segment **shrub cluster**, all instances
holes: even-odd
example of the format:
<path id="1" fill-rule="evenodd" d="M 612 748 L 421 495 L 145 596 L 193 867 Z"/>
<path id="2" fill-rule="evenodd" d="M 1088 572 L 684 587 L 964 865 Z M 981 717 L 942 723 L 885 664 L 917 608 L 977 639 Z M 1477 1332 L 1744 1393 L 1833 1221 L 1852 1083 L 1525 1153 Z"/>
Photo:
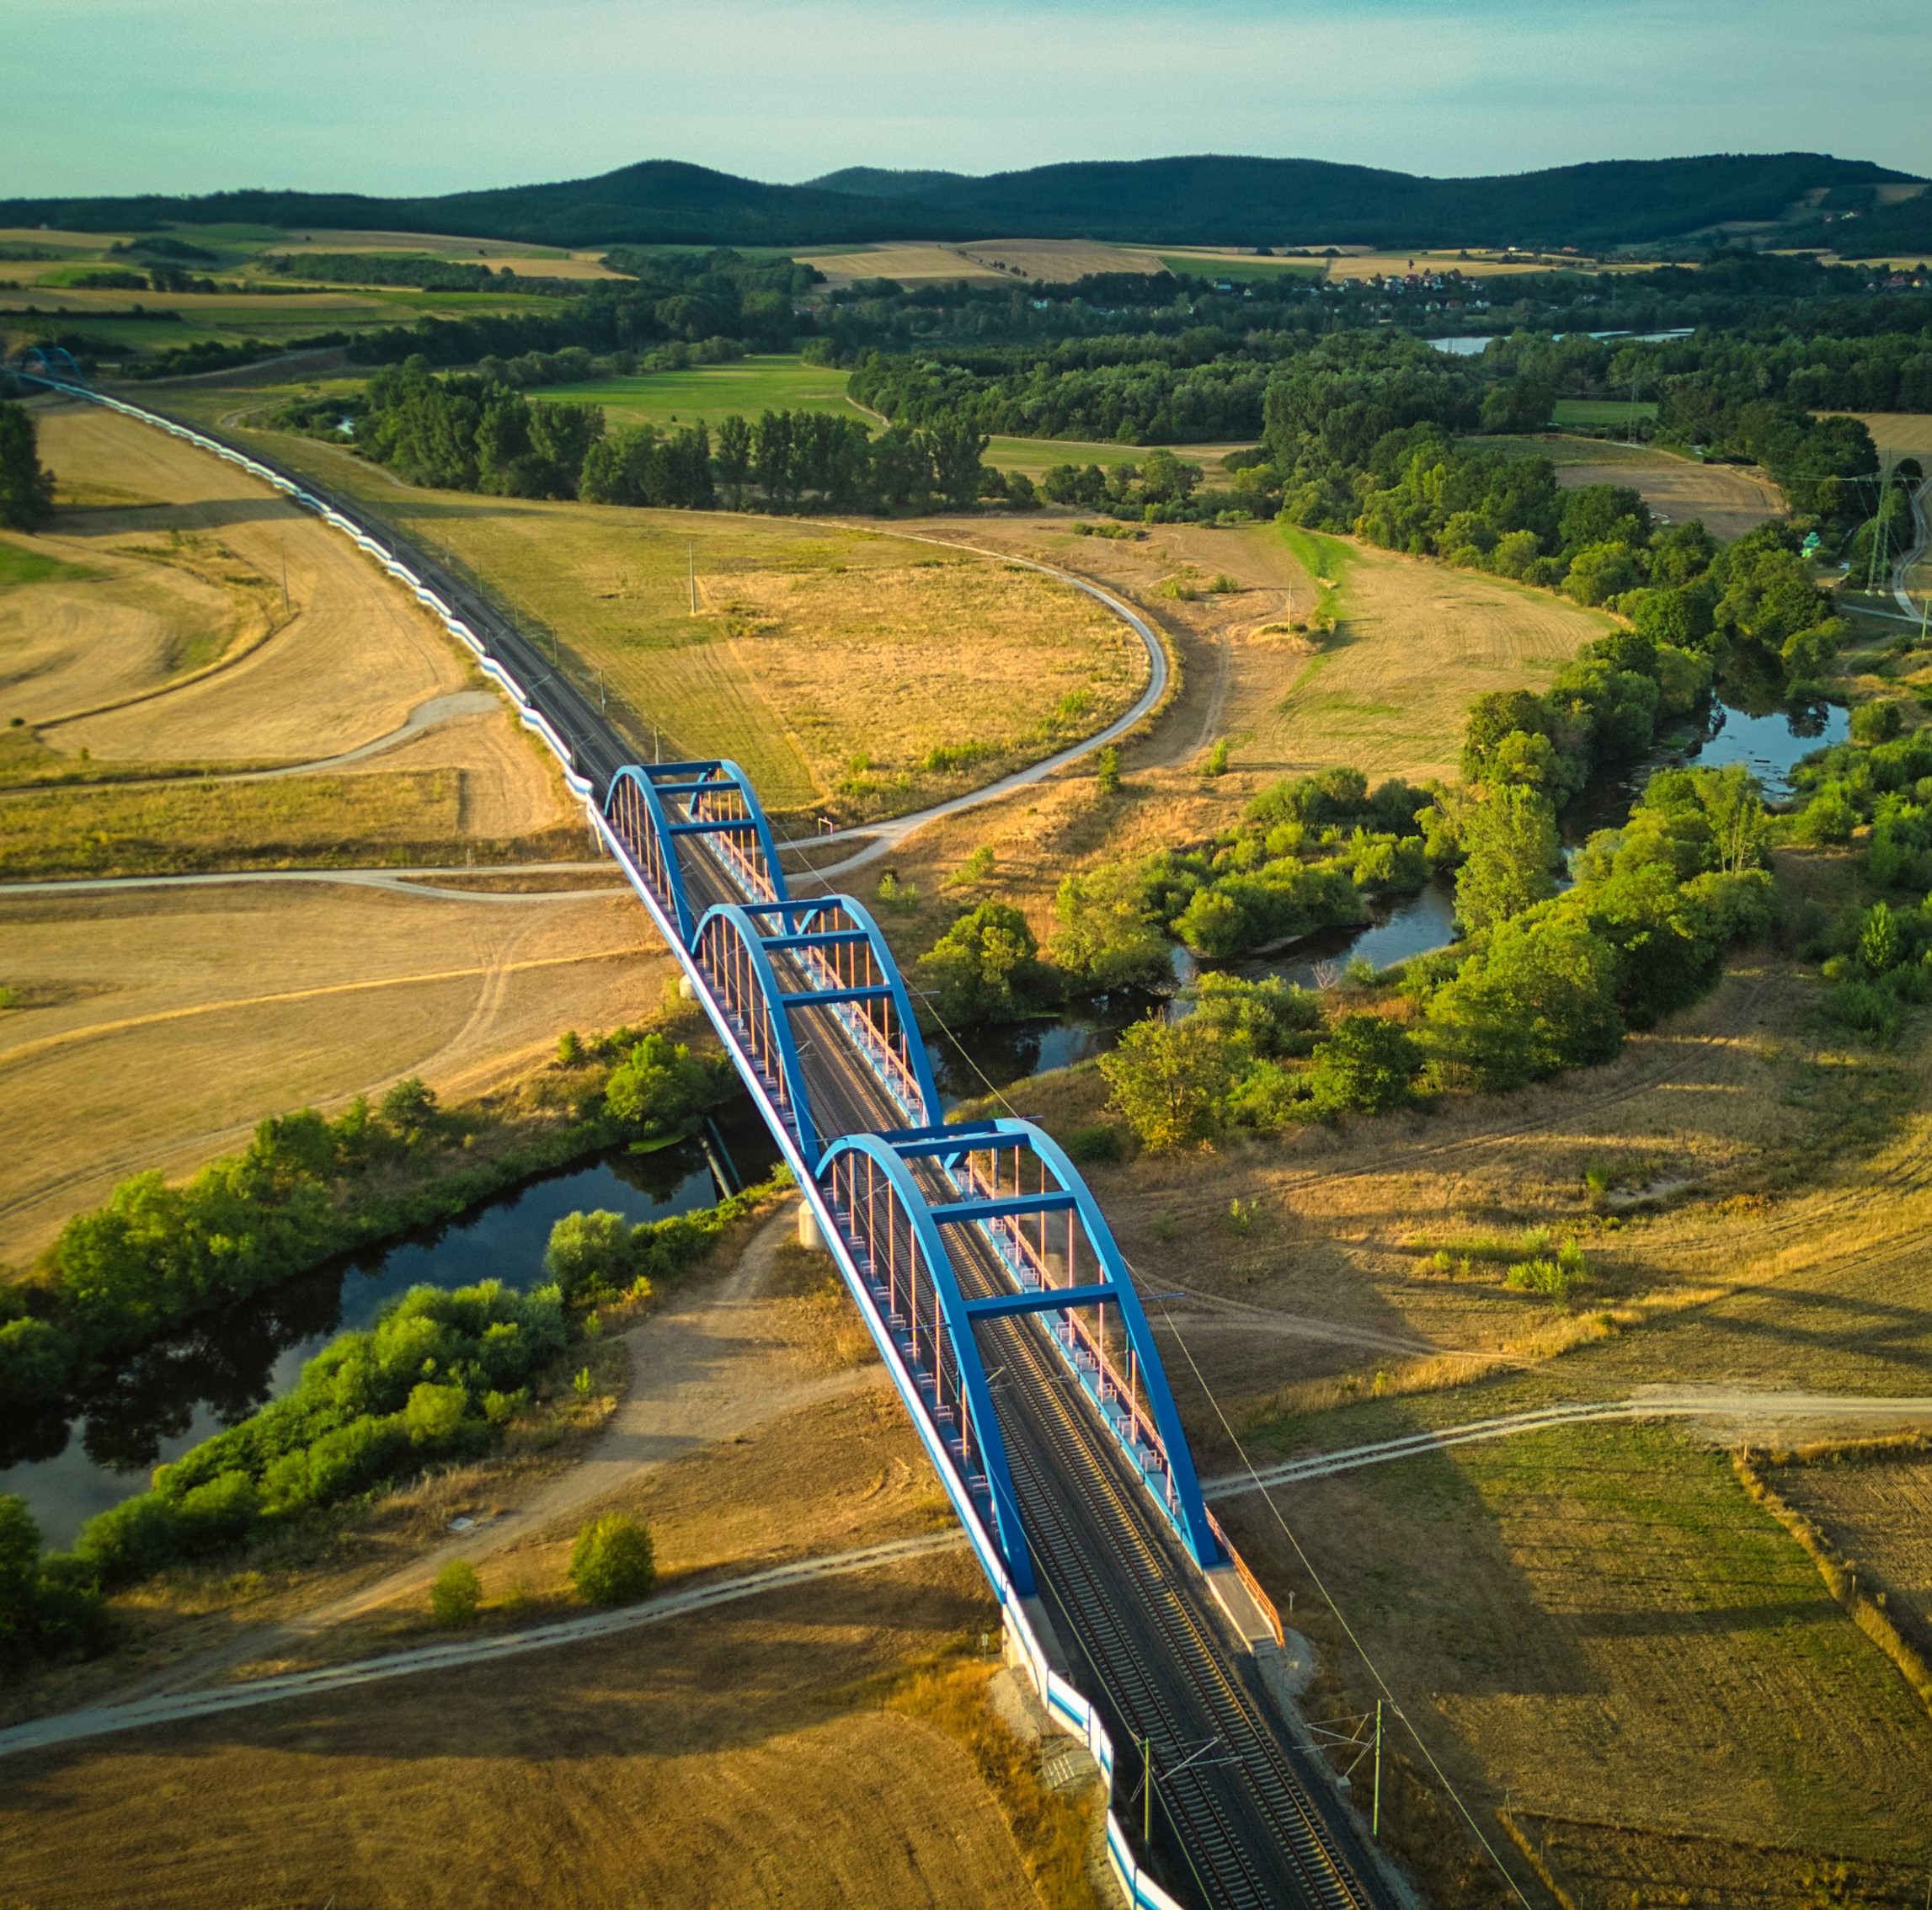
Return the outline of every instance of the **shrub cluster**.
<path id="1" fill-rule="evenodd" d="M 1060 926 L 1051 950 L 1064 971 L 1091 989 L 1159 979 L 1169 967 L 1164 930 L 1200 956 L 1218 959 L 1330 926 L 1354 925 L 1367 919 L 1369 894 L 1411 893 L 1426 883 L 1438 862 L 1456 852 L 1433 792 L 1394 780 L 1370 790 L 1360 771 L 1337 768 L 1273 783 L 1251 801 L 1241 822 L 1201 847 L 1161 851 L 1137 866 L 1110 865 L 1063 881 L 1055 904 Z"/>
<path id="2" fill-rule="evenodd" d="M 1527 903 L 1487 924 L 1457 949 L 1409 964 L 1401 996 L 1350 1010 L 1344 998 L 1325 1015 L 1321 999 L 1277 981 L 1256 984 L 1210 973 L 1195 984 L 1193 1014 L 1137 1024 L 1099 1064 L 1113 1091 L 1113 1105 L 1150 1149 L 1209 1142 L 1230 1126 L 1265 1129 L 1355 1112 L 1381 1112 L 1448 1090 L 1496 1091 L 1614 1057 L 1625 1032 L 1692 1001 L 1714 981 L 1725 948 L 1768 932 L 1772 917 L 1772 880 L 1763 862 L 1770 831 L 1753 779 L 1735 769 L 1660 772 L 1623 828 L 1596 833 L 1577 858 L 1574 885 L 1559 897 Z M 1917 960 L 1917 927 L 1900 931 L 1900 947 Z"/>
<path id="3" fill-rule="evenodd" d="M 75 1557 L 105 1586 L 125 1583 L 169 1565 L 221 1551 L 309 1509 L 327 1507 L 387 1487 L 433 1459 L 471 1456 L 487 1449 L 528 1400 L 531 1383 L 566 1349 L 563 1301 L 552 1287 L 520 1295 L 492 1280 L 453 1292 L 419 1286 L 393 1304 L 371 1331 L 344 1333 L 307 1363 L 291 1393 L 157 1471 L 152 1488 L 89 1520 L 76 1539 Z"/>
<path id="4" fill-rule="evenodd" d="M 567 1310 L 578 1312 L 625 1297 L 645 1298 L 654 1283 L 670 1278 L 698 1262 L 728 1227 L 791 1183 L 788 1171 L 780 1167 L 773 1176 L 704 1209 L 633 1225 L 609 1210 L 573 1213 L 553 1224 L 544 1264 Z"/>

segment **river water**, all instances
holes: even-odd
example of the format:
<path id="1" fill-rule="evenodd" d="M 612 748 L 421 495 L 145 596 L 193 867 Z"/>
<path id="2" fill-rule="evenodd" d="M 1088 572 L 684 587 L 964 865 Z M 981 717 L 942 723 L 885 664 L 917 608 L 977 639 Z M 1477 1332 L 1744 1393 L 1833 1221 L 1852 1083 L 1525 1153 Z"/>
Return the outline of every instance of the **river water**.
<path id="1" fill-rule="evenodd" d="M 646 1155 L 615 1151 L 508 1189 L 454 1222 L 318 1270 L 201 1322 L 195 1331 L 145 1353 L 88 1417 L 42 1429 L 40 1449 L 61 1449 L 0 1470 L 0 1492 L 24 1496 L 51 1547 L 66 1547 L 85 1519 L 147 1488 L 149 1470 L 291 1388 L 303 1363 L 342 1331 L 371 1326 L 384 1305 L 419 1283 L 454 1288 L 494 1278 L 520 1291 L 542 1283 L 542 1256 L 554 1222 L 570 1213 L 604 1208 L 637 1223 L 694 1211 L 771 1172 L 778 1152 L 748 1097 L 740 1093 L 697 1139 Z"/>
<path id="2" fill-rule="evenodd" d="M 634 1223 L 695 1210 L 771 1171 L 778 1154 L 746 1096 L 722 1110 L 703 1137 L 647 1156 L 616 1153 L 509 1189 L 456 1222 L 309 1274 L 201 1324 L 193 1333 L 141 1356 L 87 1419 L 29 1432 L 13 1449 L 35 1454 L 0 1470 L 0 1491 L 25 1497 L 50 1546 L 66 1546 L 86 1518 L 146 1488 L 149 1470 L 290 1389 L 303 1363 L 340 1331 L 371 1325 L 384 1304 L 419 1283 L 454 1287 L 494 1277 L 520 1290 L 541 1283 L 542 1256 L 554 1221 L 574 1211 L 608 1208 Z M 1754 709 L 1720 700 L 1700 729 L 1668 735 L 1646 759 L 1601 776 L 1563 817 L 1566 838 L 1574 846 L 1591 830 L 1620 824 L 1650 774 L 1661 766 L 1747 765 L 1775 803 L 1791 795 L 1791 771 L 1804 755 L 1847 734 L 1847 712 L 1833 706 Z M 1127 989 L 1051 1018 L 932 1043 L 936 1074 L 946 1107 L 1107 1052 L 1131 1023 L 1170 1006 L 1172 991 Z M 1214 965 L 1252 980 L 1273 975 L 1310 988 L 1333 980 L 1357 957 L 1381 969 L 1453 942 L 1453 883 L 1447 876 L 1378 905 L 1366 926 L 1318 931 L 1273 952 Z M 1175 981 L 1183 987 L 1200 966 L 1177 948 Z"/>

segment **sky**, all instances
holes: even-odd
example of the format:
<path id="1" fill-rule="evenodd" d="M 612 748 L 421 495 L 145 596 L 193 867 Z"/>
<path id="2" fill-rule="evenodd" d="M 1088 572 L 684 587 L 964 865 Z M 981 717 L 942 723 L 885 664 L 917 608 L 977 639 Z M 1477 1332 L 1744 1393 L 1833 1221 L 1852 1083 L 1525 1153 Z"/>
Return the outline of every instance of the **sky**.
<path id="1" fill-rule="evenodd" d="M 1444 176 L 1513 172 L 1595 159 L 1803 148 L 1932 174 L 1932 7 L 1908 0 L 341 0 L 289 7 L 239 0 L 62 0 L 57 10 L 4 0 L 21 12 L 0 39 L 0 196 L 193 192 L 254 185 L 405 195 L 589 176 L 647 157 L 677 158 L 771 181 L 800 181 L 847 164 L 997 172 L 1057 161 L 1214 152 L 1321 158 Z"/>

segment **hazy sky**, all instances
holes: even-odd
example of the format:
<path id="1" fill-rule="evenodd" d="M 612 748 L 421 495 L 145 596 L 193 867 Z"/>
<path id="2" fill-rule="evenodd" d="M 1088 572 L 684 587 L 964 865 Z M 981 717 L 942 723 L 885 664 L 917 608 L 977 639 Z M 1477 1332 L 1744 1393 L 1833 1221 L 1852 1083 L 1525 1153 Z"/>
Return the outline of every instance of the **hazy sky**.
<path id="1" fill-rule="evenodd" d="M 988 172 L 1065 159 L 1214 151 L 1326 158 L 1442 175 L 1513 171 L 1596 158 L 1802 148 L 1932 173 L 1932 8 L 1916 0 L 62 0 L 59 8 L 20 8 L 0 43 L 0 196 L 275 186 L 411 194 L 589 175 L 645 157 L 677 157 L 771 180 L 798 180 L 853 163 Z"/>

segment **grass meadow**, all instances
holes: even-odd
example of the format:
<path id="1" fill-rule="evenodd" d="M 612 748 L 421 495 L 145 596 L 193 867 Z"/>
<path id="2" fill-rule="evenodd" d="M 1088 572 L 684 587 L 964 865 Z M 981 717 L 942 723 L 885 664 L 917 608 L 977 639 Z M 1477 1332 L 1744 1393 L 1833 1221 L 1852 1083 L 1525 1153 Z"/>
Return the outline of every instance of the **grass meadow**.
<path id="1" fill-rule="evenodd" d="M 536 397 L 599 403 L 611 426 L 690 424 L 702 421 L 712 427 L 734 413 L 753 420 L 765 410 L 827 410 L 862 416 L 870 424 L 873 414 L 862 412 L 846 397 L 847 374 L 836 369 L 805 365 L 798 355 L 753 355 L 736 362 L 543 388 Z"/>
<path id="2" fill-rule="evenodd" d="M 722 755 L 742 762 L 775 812 L 820 811 L 853 819 L 899 812 L 968 789 L 1099 728 L 1129 705 L 1145 679 L 1145 651 L 1126 627 L 1082 594 L 1038 574 L 881 529 L 723 512 L 649 511 L 432 493 L 406 487 L 339 448 L 280 433 L 249 432 L 267 452 L 351 493 L 369 510 L 449 555 L 553 639 L 641 755 Z M 234 410 L 240 393 L 202 396 L 197 408 Z"/>

